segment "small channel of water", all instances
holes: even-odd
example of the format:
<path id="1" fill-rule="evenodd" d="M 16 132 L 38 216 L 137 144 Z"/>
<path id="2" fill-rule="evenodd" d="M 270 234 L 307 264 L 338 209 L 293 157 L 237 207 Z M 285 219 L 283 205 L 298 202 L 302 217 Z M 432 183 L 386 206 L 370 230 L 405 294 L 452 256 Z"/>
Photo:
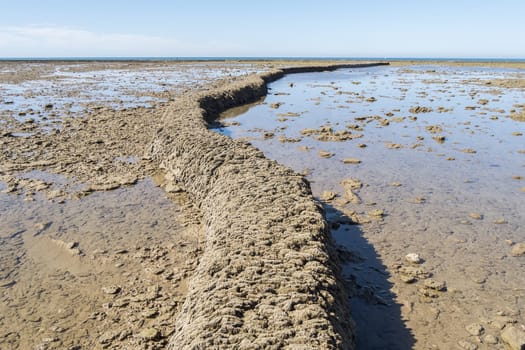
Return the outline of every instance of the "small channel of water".
<path id="1" fill-rule="evenodd" d="M 362 258 L 344 267 L 345 277 L 351 282 L 355 295 L 351 300 L 358 333 L 358 348 L 427 348 L 450 349 L 469 342 L 483 349 L 504 349 L 499 336 L 503 316 L 523 325 L 525 318 L 520 312 L 525 302 L 525 257 L 513 257 L 511 251 L 513 242 L 525 242 L 525 123 L 509 119 L 512 110 L 520 110 L 525 102 L 525 90 L 517 88 L 496 87 L 489 81 L 523 79 L 523 71 L 495 68 L 432 66 L 410 66 L 406 67 L 379 67 L 354 70 L 344 69 L 332 72 L 289 75 L 269 85 L 269 96 L 247 109 L 226 112 L 217 131 L 235 138 L 246 138 L 269 157 L 307 175 L 315 196 L 324 198 L 334 238 Z M 407 283 L 406 266 L 405 256 L 409 253 L 418 253 L 423 261 L 418 267 L 424 274 Z M 350 197 L 342 182 L 349 177 L 363 183 Z M 485 330 L 474 336 L 465 329 L 471 324 L 481 324 Z M 430 281 L 447 284 L 441 291 L 427 287 Z M 350 225 L 347 216 L 358 218 L 362 225 Z"/>

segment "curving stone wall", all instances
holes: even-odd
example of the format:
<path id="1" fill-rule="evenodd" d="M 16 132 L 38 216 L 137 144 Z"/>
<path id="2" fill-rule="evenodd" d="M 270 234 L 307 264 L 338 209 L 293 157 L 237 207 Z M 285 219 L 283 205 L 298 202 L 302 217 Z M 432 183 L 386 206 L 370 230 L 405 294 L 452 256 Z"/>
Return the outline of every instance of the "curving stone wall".
<path id="1" fill-rule="evenodd" d="M 331 257 L 331 239 L 321 206 L 313 199 L 308 181 L 291 170 L 267 158 L 249 143 L 238 141 L 208 130 L 206 120 L 212 119 L 226 109 L 254 101 L 266 94 L 266 84 L 281 77 L 285 74 L 339 68 L 348 65 L 290 68 L 250 77 L 195 96 L 184 96 L 173 104 L 163 118 L 163 124 L 151 148 L 151 156 L 185 188 L 199 206 L 203 214 L 206 239 L 204 252 L 190 284 L 187 298 L 176 322 L 169 349 L 212 349 L 216 348 L 253 349 L 353 349 L 354 339 L 353 326 L 347 306 L 347 297 L 338 279 L 337 265 Z M 351 65 L 352 68 L 370 65 Z"/>

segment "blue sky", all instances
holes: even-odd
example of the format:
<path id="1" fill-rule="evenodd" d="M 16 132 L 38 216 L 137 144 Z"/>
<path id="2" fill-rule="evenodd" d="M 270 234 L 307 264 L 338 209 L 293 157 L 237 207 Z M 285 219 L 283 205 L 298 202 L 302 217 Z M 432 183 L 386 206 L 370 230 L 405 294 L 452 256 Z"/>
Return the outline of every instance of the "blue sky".
<path id="1" fill-rule="evenodd" d="M 235 0 L 148 0 L 67 0 L 0 0 L 0 57 L 67 57 L 90 56 L 327 56 L 350 57 L 444 57 L 525 58 L 525 0 L 397 0 L 370 0 L 366 1 L 338 0 L 269 0 L 263 1 Z"/>

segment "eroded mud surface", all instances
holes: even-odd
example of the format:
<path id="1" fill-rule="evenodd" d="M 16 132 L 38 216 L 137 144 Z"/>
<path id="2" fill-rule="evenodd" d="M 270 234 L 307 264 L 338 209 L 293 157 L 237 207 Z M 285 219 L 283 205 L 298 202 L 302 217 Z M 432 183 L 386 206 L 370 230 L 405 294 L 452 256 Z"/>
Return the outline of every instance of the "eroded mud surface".
<path id="1" fill-rule="evenodd" d="M 109 348 L 160 349 L 172 339 L 171 346 L 214 345 L 252 347 L 353 347 L 353 330 L 337 271 L 336 253 L 330 254 L 331 243 L 321 209 L 313 202 L 308 184 L 298 175 L 268 160 L 247 144 L 237 143 L 208 131 L 203 118 L 228 107 L 252 100 L 253 94 L 264 95 L 264 82 L 259 78 L 244 79 L 236 76 L 269 69 L 268 63 L 238 64 L 83 63 L 79 64 L 6 63 L 1 70 L 2 107 L 0 111 L 2 216 L 0 343 L 7 349 L 29 348 L 48 349 Z M 234 94 L 236 81 L 248 94 Z M 222 160 L 220 165 L 205 155 Z M 159 173 L 159 162 L 167 172 Z M 149 146 L 156 139 L 153 154 Z M 246 181 L 256 190 L 251 193 Z"/>

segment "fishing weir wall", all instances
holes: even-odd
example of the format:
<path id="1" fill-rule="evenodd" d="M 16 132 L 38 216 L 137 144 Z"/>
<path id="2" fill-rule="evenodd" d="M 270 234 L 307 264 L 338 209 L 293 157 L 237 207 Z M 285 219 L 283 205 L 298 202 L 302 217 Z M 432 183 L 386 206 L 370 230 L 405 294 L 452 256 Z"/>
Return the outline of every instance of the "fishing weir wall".
<path id="1" fill-rule="evenodd" d="M 305 178 L 286 167 L 266 158 L 263 153 L 245 141 L 236 140 L 209 130 L 208 123 L 230 108 L 256 101 L 267 94 L 267 84 L 287 74 L 376 66 L 381 64 L 347 64 L 285 68 L 240 79 L 201 93 L 184 95 L 171 104 L 162 119 L 162 124 L 150 149 L 150 155 L 169 176 L 181 185 L 201 210 L 205 234 L 204 250 L 190 283 L 186 300 L 174 325 L 174 332 L 170 342 L 170 349 L 205 349 L 224 348 L 247 349 L 354 349 L 354 328 L 348 306 L 348 299 L 341 282 L 328 225 L 324 217 L 322 206 L 313 198 L 309 184 Z"/>

